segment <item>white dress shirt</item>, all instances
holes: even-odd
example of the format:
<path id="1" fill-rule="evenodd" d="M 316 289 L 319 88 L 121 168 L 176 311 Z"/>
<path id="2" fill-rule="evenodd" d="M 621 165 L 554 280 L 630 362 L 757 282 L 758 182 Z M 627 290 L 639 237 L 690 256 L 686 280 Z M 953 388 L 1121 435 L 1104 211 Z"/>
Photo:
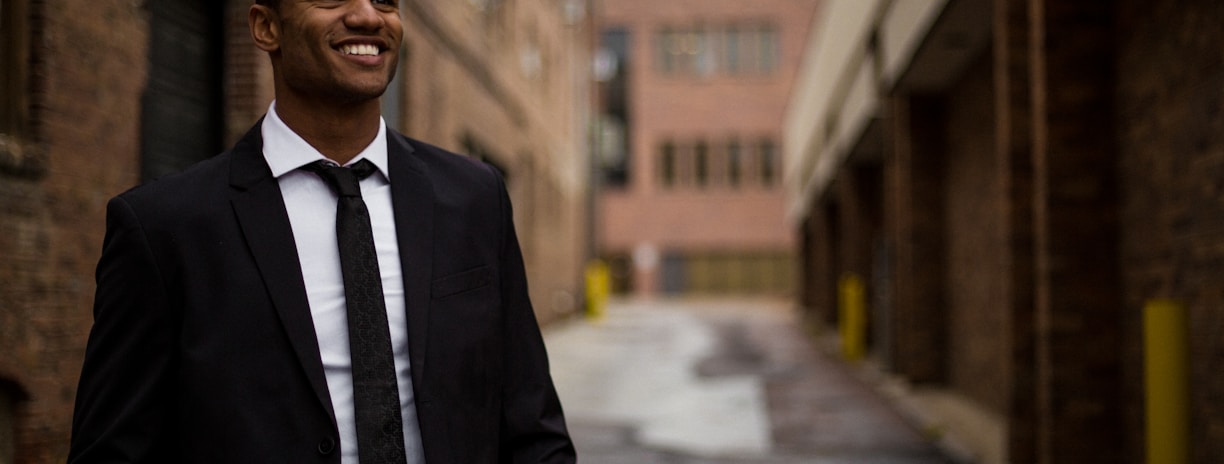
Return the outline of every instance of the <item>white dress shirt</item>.
<path id="1" fill-rule="evenodd" d="M 327 159 L 278 118 L 273 101 L 262 124 L 263 152 L 272 173 L 279 183 L 292 228 L 328 387 L 338 426 L 343 464 L 358 464 L 346 303 L 336 233 L 337 194 L 316 174 L 299 168 L 316 161 Z M 385 299 L 404 426 L 404 440 L 409 464 L 420 464 L 424 461 L 411 381 L 403 280 L 392 206 L 385 122 L 380 119 L 379 132 L 373 142 L 347 164 L 366 158 L 377 167 L 378 172 L 360 181 L 362 195 L 369 211 Z"/>

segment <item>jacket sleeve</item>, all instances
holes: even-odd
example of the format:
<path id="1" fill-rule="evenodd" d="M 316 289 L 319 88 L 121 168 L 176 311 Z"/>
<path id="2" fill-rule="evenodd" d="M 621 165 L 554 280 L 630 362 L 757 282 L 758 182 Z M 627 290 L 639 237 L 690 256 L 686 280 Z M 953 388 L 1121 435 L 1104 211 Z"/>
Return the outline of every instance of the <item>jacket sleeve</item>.
<path id="1" fill-rule="evenodd" d="M 501 445 L 501 462 L 518 464 L 553 463 L 576 463 L 576 453 L 567 430 L 560 402 L 551 379 L 546 351 L 541 333 L 530 301 L 522 256 L 514 228 L 510 203 L 504 184 L 499 177 L 503 235 L 501 258 L 501 291 L 505 325 L 503 339 L 505 353 Z"/>
<path id="2" fill-rule="evenodd" d="M 166 434 L 171 405 L 169 386 L 173 363 L 175 328 L 165 284 L 148 239 L 134 211 L 126 201 L 119 197 L 110 201 L 107 208 L 107 230 L 96 274 L 97 287 L 94 305 L 94 322 L 87 345 L 74 411 L 69 463 L 125 463 L 166 462 L 158 453 L 171 445 Z"/>

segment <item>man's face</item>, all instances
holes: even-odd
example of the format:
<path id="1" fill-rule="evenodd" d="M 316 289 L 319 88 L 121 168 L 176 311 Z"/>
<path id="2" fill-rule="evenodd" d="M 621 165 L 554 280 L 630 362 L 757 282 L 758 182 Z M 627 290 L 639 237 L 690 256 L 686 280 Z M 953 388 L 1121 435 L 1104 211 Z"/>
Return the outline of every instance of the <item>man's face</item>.
<path id="1" fill-rule="evenodd" d="M 282 0 L 278 12 L 280 28 L 279 50 L 273 52 L 275 59 L 279 55 L 279 71 L 289 90 L 306 97 L 322 98 L 341 103 L 361 102 L 380 97 L 395 74 L 403 32 L 397 0 Z"/>

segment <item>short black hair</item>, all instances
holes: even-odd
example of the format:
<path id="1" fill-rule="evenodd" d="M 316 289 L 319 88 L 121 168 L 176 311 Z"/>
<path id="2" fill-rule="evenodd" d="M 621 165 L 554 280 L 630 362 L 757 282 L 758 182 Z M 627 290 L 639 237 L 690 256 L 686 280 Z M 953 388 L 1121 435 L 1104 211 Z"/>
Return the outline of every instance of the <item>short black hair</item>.
<path id="1" fill-rule="evenodd" d="M 280 0 L 255 0 L 255 5 L 264 5 L 269 7 L 273 9 L 279 9 Z"/>

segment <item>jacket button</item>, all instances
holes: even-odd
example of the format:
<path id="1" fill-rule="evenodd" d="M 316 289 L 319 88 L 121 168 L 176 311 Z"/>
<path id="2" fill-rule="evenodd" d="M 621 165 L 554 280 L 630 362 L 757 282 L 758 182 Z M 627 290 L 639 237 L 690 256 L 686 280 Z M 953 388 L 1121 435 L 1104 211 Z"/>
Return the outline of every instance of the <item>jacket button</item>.
<path id="1" fill-rule="evenodd" d="M 318 443 L 317 449 L 320 454 L 327 455 L 332 453 L 335 449 L 335 441 L 330 438 L 325 438 Z"/>

